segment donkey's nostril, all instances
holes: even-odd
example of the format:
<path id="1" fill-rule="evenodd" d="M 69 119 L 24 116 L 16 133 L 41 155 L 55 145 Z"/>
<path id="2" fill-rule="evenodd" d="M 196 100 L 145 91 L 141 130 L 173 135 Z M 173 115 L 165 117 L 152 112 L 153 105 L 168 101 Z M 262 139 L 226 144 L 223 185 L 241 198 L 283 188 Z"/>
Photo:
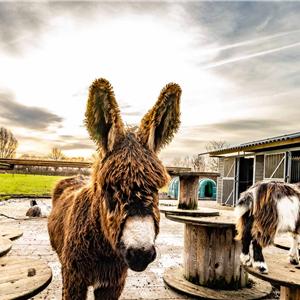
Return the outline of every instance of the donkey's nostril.
<path id="1" fill-rule="evenodd" d="M 154 246 L 149 247 L 148 249 L 144 248 L 129 248 L 127 249 L 125 258 L 130 268 L 135 271 L 143 271 L 147 266 L 150 263 L 156 258 L 156 251 Z"/>
<path id="2" fill-rule="evenodd" d="M 135 255 L 135 251 L 136 252 L 134 248 L 129 248 L 126 253 L 126 260 L 129 261 L 133 259 Z"/>

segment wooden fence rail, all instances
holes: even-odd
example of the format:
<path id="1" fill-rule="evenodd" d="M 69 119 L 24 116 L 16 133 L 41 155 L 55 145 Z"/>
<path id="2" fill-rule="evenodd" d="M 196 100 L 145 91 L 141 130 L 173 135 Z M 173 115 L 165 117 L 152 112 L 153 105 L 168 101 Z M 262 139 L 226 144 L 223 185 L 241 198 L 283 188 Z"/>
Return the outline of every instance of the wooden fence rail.
<path id="1" fill-rule="evenodd" d="M 28 166 L 39 167 L 37 166 L 44 167 L 49 167 L 60 168 L 58 167 L 67 168 L 89 168 L 92 166 L 92 162 L 80 162 L 68 161 L 56 160 L 58 161 L 50 160 L 40 160 L 18 159 L 6 159 L 0 158 L 0 170 L 11 170 L 15 168 L 15 166 Z M 177 167 L 166 167 L 170 175 L 176 175 L 181 172 L 187 172 L 191 171 L 191 168 Z"/>

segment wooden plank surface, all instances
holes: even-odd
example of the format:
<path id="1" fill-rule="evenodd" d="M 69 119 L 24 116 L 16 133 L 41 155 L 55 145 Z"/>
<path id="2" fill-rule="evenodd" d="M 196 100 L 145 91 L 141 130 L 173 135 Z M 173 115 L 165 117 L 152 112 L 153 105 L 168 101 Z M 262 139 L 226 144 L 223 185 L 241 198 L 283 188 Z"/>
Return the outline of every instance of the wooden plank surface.
<path id="1" fill-rule="evenodd" d="M 0 236 L 10 239 L 10 240 L 14 240 L 22 236 L 23 235 L 23 231 L 19 229 L 6 226 L 0 226 Z"/>
<path id="2" fill-rule="evenodd" d="M 3 256 L 9 252 L 12 247 L 12 243 L 10 239 L 3 237 L 0 236 L 0 257 Z"/>
<path id="3" fill-rule="evenodd" d="M 179 183 L 180 187 L 179 188 L 179 199 L 178 208 L 180 209 L 189 210 L 194 210 L 198 208 L 198 194 L 199 180 L 199 176 L 197 175 L 190 175 L 188 176 L 180 176 Z M 195 172 L 190 172 L 193 173 Z"/>
<path id="4" fill-rule="evenodd" d="M 163 276 L 164 281 L 170 286 L 177 290 L 194 297 L 197 297 L 203 299 L 226 300 L 232 300 L 259 299 L 266 296 L 272 292 L 272 286 L 267 282 L 254 278 L 251 279 L 251 285 L 245 288 L 234 290 L 227 290 L 213 289 L 194 284 L 186 280 L 183 275 L 183 268 L 178 268 L 173 267 L 166 270 Z"/>
<path id="5" fill-rule="evenodd" d="M 184 274 L 186 279 L 192 283 L 216 289 L 235 289 L 245 287 L 247 283 L 247 274 L 241 267 L 239 258 L 241 251 L 241 243 L 234 240 L 235 232 L 235 228 L 229 227 L 209 227 L 190 224 L 188 223 L 185 227 L 184 250 Z"/>
<path id="6" fill-rule="evenodd" d="M 205 208 L 200 208 L 196 210 L 194 210 L 178 209 L 177 207 L 165 206 L 159 206 L 160 212 L 163 212 L 168 214 L 184 216 L 204 217 L 209 216 L 219 216 L 219 211 L 213 209 Z"/>
<path id="7" fill-rule="evenodd" d="M 52 273 L 50 268 L 44 261 L 35 259 L 28 258 L 14 257 L 2 257 L 0 260 L 0 300 L 21 299 L 27 299 L 37 294 L 45 288 L 51 281 L 52 277 Z"/>
<path id="8" fill-rule="evenodd" d="M 292 299 L 299 300 L 300 298 L 300 289 L 298 288 L 292 288 L 281 286 L 280 289 L 280 300 L 294 300 Z"/>
<path id="9" fill-rule="evenodd" d="M 266 263 L 267 263 L 269 271 L 268 274 L 262 274 L 250 267 L 243 266 L 247 272 L 261 279 L 272 283 L 277 285 L 295 288 L 300 288 L 300 266 L 291 265 L 288 261 L 287 252 L 282 250 L 282 253 L 277 254 L 273 253 L 264 253 Z"/>
<path id="10" fill-rule="evenodd" d="M 182 169 L 178 168 L 178 169 L 174 171 L 172 175 L 175 175 L 181 177 L 189 177 L 198 176 L 205 177 L 216 176 L 216 177 L 220 176 L 220 173 L 216 172 L 205 172 L 189 171 Z"/>
<path id="11" fill-rule="evenodd" d="M 292 238 L 290 234 L 283 234 L 285 235 L 280 235 L 275 237 L 274 244 L 277 247 L 285 250 L 289 250 L 291 246 L 292 242 Z M 298 245 L 299 251 L 299 256 L 300 254 L 300 240 Z"/>
<path id="12" fill-rule="evenodd" d="M 219 216 L 211 217 L 199 217 L 183 216 L 179 216 L 170 214 L 166 214 L 166 217 L 171 220 L 174 221 L 183 223 L 187 223 L 195 225 L 213 227 L 235 227 L 235 219 L 232 214 L 224 214 L 226 213 L 220 211 L 220 215 Z"/>

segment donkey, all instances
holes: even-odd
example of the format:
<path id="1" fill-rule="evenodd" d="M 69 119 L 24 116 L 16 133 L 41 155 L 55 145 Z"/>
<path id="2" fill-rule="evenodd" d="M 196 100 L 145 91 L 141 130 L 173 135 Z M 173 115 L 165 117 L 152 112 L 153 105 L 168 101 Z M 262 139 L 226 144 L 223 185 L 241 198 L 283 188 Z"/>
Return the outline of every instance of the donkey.
<path id="1" fill-rule="evenodd" d="M 270 182 L 259 182 L 251 187 L 242 194 L 235 209 L 235 212 L 238 218 L 237 225 L 237 240 L 242 240 L 242 252 L 240 258 L 242 264 L 253 267 L 262 273 L 268 273 L 268 269 L 262 253 L 263 248 L 273 243 L 275 235 L 280 232 L 291 232 L 293 237 L 292 244 L 289 253 L 289 259 L 291 264 L 299 264 L 298 244 L 300 231 L 300 191 L 298 185 L 272 181 Z M 251 242 L 253 247 L 253 259 L 250 258 L 249 249 Z"/>
<path id="2" fill-rule="evenodd" d="M 154 107 L 144 116 L 137 130 L 125 128 L 121 118 L 119 109 L 110 83 L 104 79 L 96 79 L 90 87 L 85 118 L 85 123 L 91 138 L 96 142 L 99 150 L 99 157 L 93 165 L 91 180 L 87 182 L 82 178 L 75 177 L 63 180 L 57 184 L 54 190 L 52 199 L 53 207 L 48 223 L 48 228 L 51 244 L 58 255 L 62 266 L 63 294 L 63 299 L 67 300 L 86 299 L 88 286 L 93 286 L 95 299 L 113 300 L 119 298 L 124 287 L 128 269 L 139 272 L 143 271 L 156 257 L 155 240 L 159 230 L 160 215 L 158 205 L 158 190 L 168 182 L 169 177 L 165 168 L 157 156 L 160 149 L 171 141 L 180 124 L 180 106 L 181 87 L 173 82 L 163 88 Z"/>

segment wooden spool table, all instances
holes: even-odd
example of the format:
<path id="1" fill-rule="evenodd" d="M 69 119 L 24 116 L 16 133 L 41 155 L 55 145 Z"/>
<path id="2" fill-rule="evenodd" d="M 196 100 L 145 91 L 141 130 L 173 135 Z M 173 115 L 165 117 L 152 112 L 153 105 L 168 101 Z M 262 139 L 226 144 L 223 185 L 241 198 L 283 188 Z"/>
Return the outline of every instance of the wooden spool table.
<path id="1" fill-rule="evenodd" d="M 3 237 L 0 236 L 0 257 L 5 255 L 6 254 L 10 251 L 12 247 L 12 243 L 10 239 Z"/>
<path id="2" fill-rule="evenodd" d="M 22 230 L 15 228 L 13 228 L 5 226 L 6 227 L 1 226 L 0 229 L 0 236 L 7 238 L 11 240 L 14 240 L 22 236 L 23 234 Z"/>
<path id="3" fill-rule="evenodd" d="M 219 217 L 207 217 L 201 218 L 197 217 L 181 216 L 166 213 L 166 217 L 173 221 L 185 223 L 184 240 L 184 257 L 183 268 L 169 269 L 164 273 L 164 281 L 169 285 L 174 288 L 190 295 L 208 299 L 226 299 L 230 300 L 247 299 L 257 299 L 268 295 L 272 289 L 271 285 L 260 280 L 256 280 L 249 285 L 248 276 L 240 264 L 241 243 L 234 241 L 235 233 L 235 219 L 231 216 L 221 212 Z"/>
<path id="4" fill-rule="evenodd" d="M 160 206 L 159 209 L 161 210 L 159 211 L 169 215 L 187 216 L 198 217 L 204 217 L 215 216 L 219 216 L 219 212 L 215 210 L 206 208 L 197 209 L 195 210 L 179 209 L 176 207 L 164 206 Z"/>
<path id="5" fill-rule="evenodd" d="M 185 171 L 183 172 L 177 172 L 175 175 L 179 176 L 180 191 L 178 204 L 177 207 L 164 206 L 160 206 L 160 211 L 166 213 L 174 215 L 185 216 L 203 217 L 210 216 L 218 216 L 219 212 L 215 209 L 211 209 L 205 208 L 198 209 L 198 193 L 199 179 L 203 172 L 191 172 Z"/>
<path id="6" fill-rule="evenodd" d="M 27 299 L 37 294 L 43 290 L 51 281 L 52 277 L 52 273 L 50 267 L 46 263 L 41 260 L 33 259 L 29 258 L 11 257 L 2 257 L 0 260 L 0 300 L 21 299 Z"/>
<path id="7" fill-rule="evenodd" d="M 289 250 L 291 246 L 292 241 L 292 237 L 288 234 L 284 234 L 286 235 L 281 235 L 276 237 L 274 243 L 275 246 L 282 249 L 287 250 Z M 300 254 L 300 240 L 298 246 L 299 252 L 299 256 Z"/>
<path id="8" fill-rule="evenodd" d="M 253 268 L 244 266 L 245 270 L 254 276 L 261 279 L 271 283 L 275 285 L 280 285 L 280 300 L 300 300 L 300 266 L 291 265 L 288 261 L 286 252 L 283 252 L 279 254 L 268 254 L 264 253 L 265 259 L 269 270 L 268 274 L 262 274 L 257 271 Z"/>

